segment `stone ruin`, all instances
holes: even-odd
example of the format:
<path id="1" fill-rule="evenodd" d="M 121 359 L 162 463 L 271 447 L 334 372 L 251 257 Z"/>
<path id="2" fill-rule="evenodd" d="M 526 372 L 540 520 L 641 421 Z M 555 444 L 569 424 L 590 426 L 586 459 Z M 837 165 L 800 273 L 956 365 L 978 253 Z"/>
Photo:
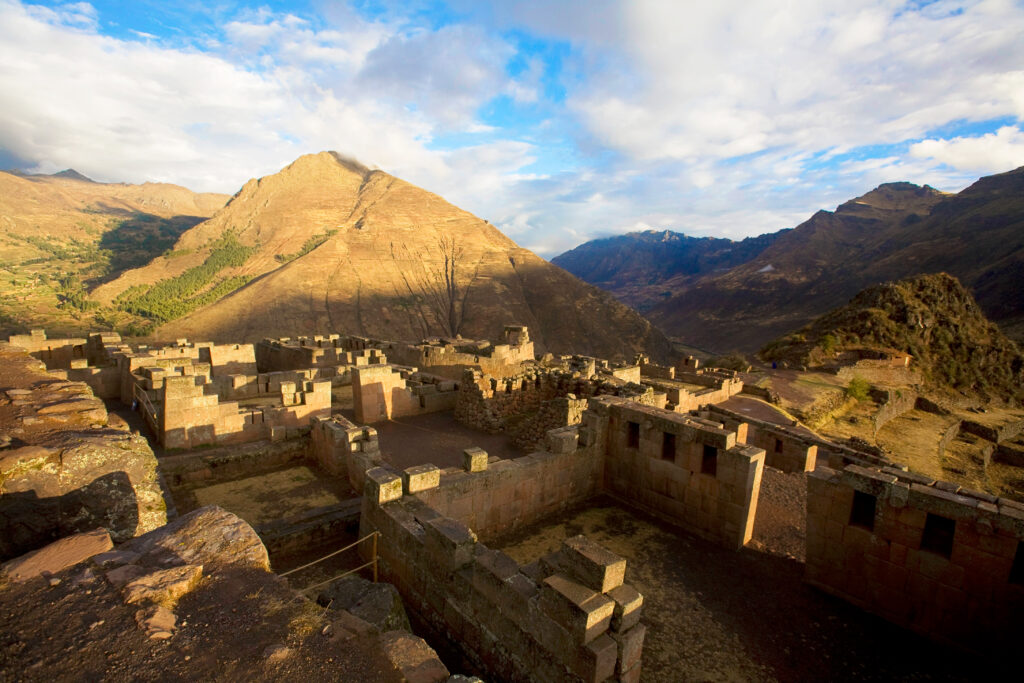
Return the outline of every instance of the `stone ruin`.
<path id="1" fill-rule="evenodd" d="M 262 543 L 275 554 L 326 544 L 345 528 L 379 533 L 380 571 L 429 629 L 486 675 L 499 680 L 639 680 L 646 629 L 642 620 L 643 597 L 626 582 L 626 561 L 582 537 L 567 539 L 558 551 L 523 566 L 487 544 L 601 495 L 728 549 L 743 548 L 751 539 L 764 467 L 808 474 L 806 581 L 905 628 L 963 647 L 986 651 L 1013 643 L 1024 601 L 1024 505 L 906 472 L 871 449 L 828 441 L 794 424 L 767 423 L 718 405 L 745 390 L 737 372 L 703 367 L 693 357 L 662 367 L 641 356 L 632 365 L 581 356 L 534 358 L 526 327 L 507 326 L 503 344 L 435 339 L 412 345 L 338 334 L 263 341 L 256 346 L 177 342 L 165 346 L 131 347 L 111 333 L 54 341 L 39 332 L 14 338 L 0 351 L 31 354 L 46 363 L 48 382 L 136 407 L 167 453 L 156 460 L 147 448 L 124 453 L 133 462 L 110 465 L 129 475 L 124 488 L 102 493 L 118 509 L 136 508 L 135 525 L 104 519 L 114 541 L 124 542 L 164 522 L 151 513 L 154 491 L 164 490 L 168 519 L 176 515 L 171 493 L 302 464 L 345 484 L 352 497 L 255 526 Z M 59 469 L 73 462 L 74 446 L 25 445 L 0 451 L 0 521 L 7 525 L 5 559 L 59 537 L 100 525 L 97 513 L 67 516 L 68 485 L 82 499 L 92 470 L 72 480 Z M 461 424 L 488 433 L 508 434 L 526 454 L 502 460 L 479 448 L 466 448 L 461 467 L 439 468 L 427 462 L 399 470 L 385 459 L 374 423 L 450 411 Z M 23 425 L 47 419 L 45 399 L 8 388 L 5 400 L 24 407 Z M 332 389 L 351 387 L 354 411 L 346 417 L 332 406 Z M 916 395 L 888 398 L 882 422 L 919 403 Z M 89 396 L 78 412 L 106 423 L 106 411 Z M 1013 457 L 1012 429 L 989 436 Z M 142 443 L 122 429 L 102 439 Z M 957 432 L 990 428 L 958 423 Z"/>

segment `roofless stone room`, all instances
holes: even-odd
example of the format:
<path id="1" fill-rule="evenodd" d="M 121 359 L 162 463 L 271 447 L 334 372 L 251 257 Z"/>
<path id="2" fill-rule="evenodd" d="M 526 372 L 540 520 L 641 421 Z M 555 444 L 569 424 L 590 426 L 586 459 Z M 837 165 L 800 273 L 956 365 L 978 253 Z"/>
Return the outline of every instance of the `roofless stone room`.
<path id="1" fill-rule="evenodd" d="M 1021 107 L 1024 7 L 991 1 L 810 3 L 515 2 L 179 4 L 0 0 L 0 679 L 15 681 L 363 681 L 377 683 L 1002 680 L 1015 674 L 1014 648 L 1024 635 L 1024 111 Z"/>

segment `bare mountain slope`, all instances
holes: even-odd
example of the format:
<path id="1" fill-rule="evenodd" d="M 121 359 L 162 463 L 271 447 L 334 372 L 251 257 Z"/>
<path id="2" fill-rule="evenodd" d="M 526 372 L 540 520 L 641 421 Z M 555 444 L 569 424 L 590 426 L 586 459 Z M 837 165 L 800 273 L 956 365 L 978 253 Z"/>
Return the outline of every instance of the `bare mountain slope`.
<path id="1" fill-rule="evenodd" d="M 180 186 L 158 183 L 135 185 L 95 182 L 70 169 L 51 175 L 26 175 L 0 171 L 0 333 L 40 326 L 67 331 L 81 331 L 103 325 L 94 318 L 98 310 L 85 305 L 85 287 L 145 263 L 169 247 L 188 229 L 211 215 L 229 199 L 226 195 L 194 193 Z"/>
<path id="2" fill-rule="evenodd" d="M 202 286 L 212 288 L 230 279 L 244 286 L 179 318 L 166 321 L 156 332 L 161 337 L 181 336 L 238 341 L 330 331 L 402 339 L 451 334 L 446 313 L 434 305 L 434 293 L 443 280 L 445 256 L 455 256 L 458 307 L 462 320 L 456 331 L 466 337 L 498 338 L 506 323 L 526 324 L 540 347 L 557 352 L 577 352 L 625 358 L 642 349 L 662 358 L 668 354 L 667 339 L 634 311 L 517 245 L 488 223 L 452 205 L 440 197 L 380 171 L 371 171 L 330 152 L 302 157 L 277 174 L 248 182 L 220 213 L 182 235 L 173 253 L 106 285 L 95 293 L 104 301 L 125 300 L 160 280 L 191 278 L 199 268 L 208 268 L 214 251 L 241 255 Z"/>

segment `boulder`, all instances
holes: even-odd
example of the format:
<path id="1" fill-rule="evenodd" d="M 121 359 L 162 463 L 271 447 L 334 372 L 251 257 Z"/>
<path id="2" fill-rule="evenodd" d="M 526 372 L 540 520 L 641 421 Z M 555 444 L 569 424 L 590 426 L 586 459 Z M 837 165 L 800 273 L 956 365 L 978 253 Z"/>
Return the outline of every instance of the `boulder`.
<path id="1" fill-rule="evenodd" d="M 381 632 L 400 630 L 412 631 L 400 596 L 396 588 L 388 583 L 374 583 L 353 575 L 333 582 L 319 593 L 317 602 L 322 605 L 329 605 L 334 609 L 344 610 L 367 622 Z"/>

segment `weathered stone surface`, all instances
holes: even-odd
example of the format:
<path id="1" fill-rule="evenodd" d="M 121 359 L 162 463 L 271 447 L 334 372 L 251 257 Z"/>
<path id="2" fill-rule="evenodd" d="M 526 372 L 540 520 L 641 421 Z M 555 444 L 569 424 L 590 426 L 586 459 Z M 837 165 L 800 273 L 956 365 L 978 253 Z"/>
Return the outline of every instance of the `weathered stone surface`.
<path id="1" fill-rule="evenodd" d="M 479 447 L 471 447 L 463 450 L 463 455 L 464 469 L 469 472 L 481 472 L 487 470 L 488 458 L 488 453 Z"/>
<path id="2" fill-rule="evenodd" d="M 176 625 L 177 617 L 171 610 L 162 605 L 154 605 L 138 611 L 135 616 L 136 621 L 146 632 L 151 639 L 166 639 L 172 636 Z"/>
<path id="3" fill-rule="evenodd" d="M 563 541 L 563 556 L 568 569 L 582 584 L 598 592 L 604 593 L 622 585 L 625 578 L 626 560 L 581 535 Z"/>
<path id="4" fill-rule="evenodd" d="M 614 602 L 607 597 L 584 586 L 561 574 L 556 574 L 545 579 L 542 585 L 539 602 L 541 609 L 567 630 L 579 644 L 587 644 L 605 632 L 610 624 L 614 609 Z"/>
<path id="5" fill-rule="evenodd" d="M 122 587 L 131 581 L 145 574 L 146 570 L 134 564 L 127 564 L 107 571 L 105 575 L 108 581 L 114 586 L 118 588 Z"/>
<path id="6" fill-rule="evenodd" d="M 401 599 L 396 588 L 391 584 L 382 582 L 374 583 L 356 576 L 350 576 L 332 583 L 320 592 L 318 603 L 336 609 L 344 610 L 368 623 L 381 632 L 402 630 L 411 631 L 410 624 Z"/>
<path id="7" fill-rule="evenodd" d="M 185 565 L 152 571 L 128 582 L 124 587 L 125 601 L 129 603 L 141 603 L 147 601 L 173 608 L 179 598 L 192 590 L 202 578 L 203 570 L 202 565 Z"/>
<path id="8" fill-rule="evenodd" d="M 439 485 L 440 479 L 440 469 L 434 465 L 426 464 L 407 468 L 403 473 L 403 489 L 406 494 L 415 493 L 433 488 Z"/>
<path id="9" fill-rule="evenodd" d="M 54 574 L 112 548 L 111 535 L 104 529 L 97 529 L 90 532 L 78 534 L 61 539 L 38 550 L 4 564 L 0 572 L 12 581 L 23 582 L 44 574 Z"/>
<path id="10" fill-rule="evenodd" d="M 388 469 L 381 467 L 376 467 L 366 472 L 365 479 L 364 495 L 377 504 L 382 504 L 400 499 L 403 492 L 402 479 Z"/>
<path id="11" fill-rule="evenodd" d="M 216 506 L 206 506 L 181 517 L 161 528 L 146 534 L 126 544 L 122 549 L 138 553 L 143 556 L 143 562 L 153 558 L 159 563 L 166 563 L 170 560 L 182 563 L 204 565 L 209 573 L 228 566 L 252 567 L 269 571 L 270 567 L 268 554 L 261 540 L 249 524 L 235 515 Z"/>
<path id="12" fill-rule="evenodd" d="M 639 622 L 643 603 L 643 597 L 634 587 L 627 585 L 622 585 L 608 592 L 608 595 L 615 603 L 611 625 L 612 630 L 621 632 L 631 628 Z"/>
<path id="13" fill-rule="evenodd" d="M 405 631 L 392 631 L 381 635 L 381 643 L 389 659 L 400 672 L 408 683 L 440 683 L 448 680 L 450 674 L 435 652 L 424 640 Z"/>

